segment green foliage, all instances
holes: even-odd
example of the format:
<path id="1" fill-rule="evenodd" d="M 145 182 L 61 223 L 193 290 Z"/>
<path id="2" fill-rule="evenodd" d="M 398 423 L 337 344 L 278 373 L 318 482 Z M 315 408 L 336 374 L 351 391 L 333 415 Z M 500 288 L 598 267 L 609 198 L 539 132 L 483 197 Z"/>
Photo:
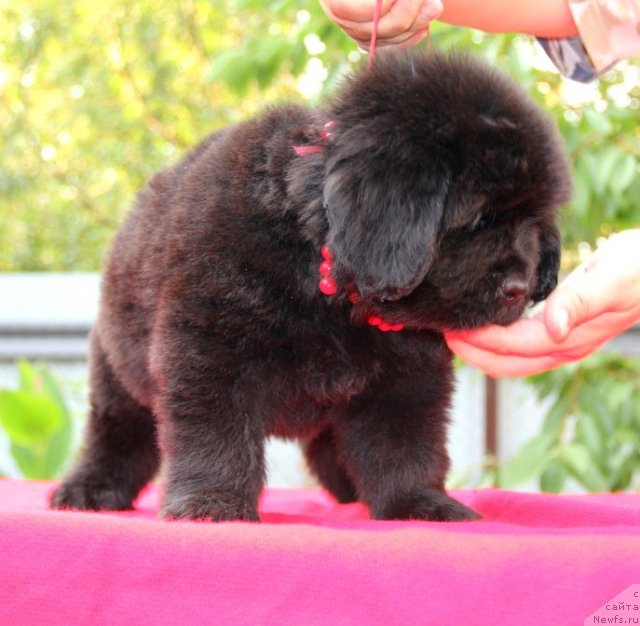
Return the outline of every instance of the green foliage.
<path id="1" fill-rule="evenodd" d="M 17 390 L 0 389 L 0 426 L 9 441 L 10 452 L 23 476 L 27 478 L 43 479 L 56 477 L 60 475 L 71 453 L 73 434 L 73 419 L 59 385 L 46 367 L 42 365 L 32 365 L 25 361 L 18 363 L 19 375 L 19 385 Z"/>
<path id="2" fill-rule="evenodd" d="M 569 108 L 564 115 L 571 122 L 563 121 L 565 138 L 572 153 L 574 165 L 574 195 L 570 215 L 566 216 L 564 228 L 565 236 L 573 243 L 592 240 L 595 235 L 607 235 L 614 231 L 637 226 L 640 222 L 640 206 L 636 200 L 640 195 L 640 135 L 637 130 L 640 117 L 638 109 L 625 106 L 626 98 L 622 98 L 620 107 L 611 103 L 601 111 L 607 91 L 615 91 L 615 83 L 603 81 L 600 94 L 594 106 L 578 111 Z M 631 91 L 636 99 L 640 96 L 640 89 L 637 84 Z M 617 72 L 613 72 L 613 80 L 624 78 Z"/>
<path id="3" fill-rule="evenodd" d="M 535 478 L 543 491 L 561 492 L 569 481 L 588 491 L 640 490 L 640 448 L 638 444 L 640 429 L 640 360 L 607 353 L 598 353 L 578 363 L 536 376 L 529 379 L 541 400 L 551 401 L 540 433 L 526 444 L 514 457 L 497 469 L 496 485 L 512 489 Z"/>
<path id="4" fill-rule="evenodd" d="M 54 0 L 36 0 L 32 2 L 0 2 L 0 135 L 3 147 L 0 156 L 0 271 L 27 270 L 96 270 L 113 233 L 137 191 L 156 170 L 172 162 L 209 131 L 251 115 L 266 104 L 282 99 L 302 98 L 295 80 L 305 69 L 309 57 L 303 40 L 316 24 L 319 33 L 327 35 L 326 51 L 321 56 L 335 68 L 345 61 L 341 51 L 348 41 L 322 18 L 317 2 L 213 2 L 140 0 L 132 3 L 121 0 L 106 0 L 98 4 L 76 0 L 66 4 L 64 12 Z"/>

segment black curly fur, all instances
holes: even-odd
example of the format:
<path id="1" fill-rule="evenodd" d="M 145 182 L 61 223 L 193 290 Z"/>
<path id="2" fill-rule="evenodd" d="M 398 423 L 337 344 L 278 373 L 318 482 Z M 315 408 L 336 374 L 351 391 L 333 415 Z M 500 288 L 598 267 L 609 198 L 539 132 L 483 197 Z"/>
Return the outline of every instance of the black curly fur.
<path id="1" fill-rule="evenodd" d="M 445 494 L 444 482 L 449 463 L 446 448 L 447 413 L 452 391 L 452 361 L 442 331 L 515 321 L 529 299 L 542 300 L 555 285 L 560 252 L 555 209 L 568 197 L 568 171 L 554 127 L 510 79 L 467 57 L 392 52 L 378 55 L 374 70 L 357 72 L 324 110 L 287 105 L 211 135 L 173 168 L 158 173 L 143 190 L 115 241 L 104 274 L 101 307 L 91 346 L 91 409 L 86 446 L 75 468 L 51 498 L 57 508 L 118 509 L 129 507 L 141 487 L 156 473 L 161 452 L 167 464 L 163 517 L 258 520 L 257 501 L 264 482 L 264 440 L 268 434 L 300 439 L 319 479 L 341 501 L 362 500 L 377 519 L 473 519 L 477 514 Z M 335 297 L 324 296 L 317 289 L 320 248 L 328 242 L 334 254 L 334 274 L 341 289 Z M 365 322 L 372 313 L 406 326 L 402 332 L 383 333 Z M 301 158 L 292 147 L 322 143 L 324 150 Z M 323 141 L 321 133 L 326 121 L 335 122 L 330 139 Z M 361 300 L 352 306 L 347 291 L 358 290 Z M 521 293 L 505 291 L 515 281 Z"/>

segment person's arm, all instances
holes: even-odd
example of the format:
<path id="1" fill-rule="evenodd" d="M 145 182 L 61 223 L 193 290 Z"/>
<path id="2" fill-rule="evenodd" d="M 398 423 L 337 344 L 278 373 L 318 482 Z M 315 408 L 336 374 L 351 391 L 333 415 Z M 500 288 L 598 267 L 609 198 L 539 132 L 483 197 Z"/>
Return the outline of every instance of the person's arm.
<path id="1" fill-rule="evenodd" d="M 444 9 L 438 19 L 449 24 L 469 27 L 493 33 L 518 33 L 529 34 L 537 37 L 560 38 L 574 36 L 578 32 L 567 0 L 521 0 L 516 2 L 501 0 L 445 0 Z"/>
<path id="2" fill-rule="evenodd" d="M 379 45 L 413 45 L 426 35 L 429 23 L 436 18 L 451 24 L 476 28 L 491 32 L 519 32 L 542 37 L 560 38 L 576 35 L 577 30 L 566 0 L 521 0 L 517 2 L 507 2 L 503 0 L 426 0 L 383 0 L 379 26 L 378 41 Z M 325 13 L 352 38 L 364 47 L 368 45 L 372 32 L 375 0 L 319 0 Z"/>

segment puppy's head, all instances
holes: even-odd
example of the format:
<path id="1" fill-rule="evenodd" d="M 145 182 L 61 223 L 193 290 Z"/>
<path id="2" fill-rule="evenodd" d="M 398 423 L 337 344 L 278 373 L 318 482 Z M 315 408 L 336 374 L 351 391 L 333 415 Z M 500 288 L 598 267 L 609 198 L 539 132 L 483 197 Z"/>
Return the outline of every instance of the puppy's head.
<path id="1" fill-rule="evenodd" d="M 483 64 L 461 56 L 447 57 L 432 53 L 422 57 L 410 52 L 380 53 L 371 71 L 362 71 L 347 82 L 326 115 L 335 123 L 327 146 L 324 200 L 329 227 L 328 243 L 334 252 L 336 277 L 340 284 L 361 294 L 357 311 L 379 313 L 390 321 L 443 330 L 475 327 L 490 323 L 508 324 L 518 318 L 529 300 L 542 300 L 556 286 L 560 239 L 555 223 L 556 208 L 567 199 L 570 185 L 567 164 L 554 126 L 512 80 Z"/>

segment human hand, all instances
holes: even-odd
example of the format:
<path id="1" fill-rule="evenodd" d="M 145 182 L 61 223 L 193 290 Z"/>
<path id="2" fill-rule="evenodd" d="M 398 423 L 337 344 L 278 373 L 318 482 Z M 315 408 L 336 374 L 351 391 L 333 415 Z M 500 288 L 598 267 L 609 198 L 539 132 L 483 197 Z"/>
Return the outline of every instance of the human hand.
<path id="1" fill-rule="evenodd" d="M 396 44 L 407 46 L 416 44 L 427 35 L 429 22 L 439 16 L 443 9 L 442 0 L 383 0 L 378 30 L 377 42 L 380 46 Z M 369 44 L 373 27 L 373 19 L 375 0 L 320 0 L 321 5 L 327 15 L 349 36 L 357 42 L 359 46 L 366 49 Z"/>
<path id="2" fill-rule="evenodd" d="M 565 363 L 581 359 L 640 320 L 640 229 L 622 232 L 611 237 L 585 262 L 573 271 L 550 295 L 547 300 L 536 306 L 530 319 L 523 319 L 507 327 L 491 326 L 475 330 L 446 333 L 446 339 L 450 349 L 468 363 L 495 377 L 530 375 L 555 368 Z"/>

